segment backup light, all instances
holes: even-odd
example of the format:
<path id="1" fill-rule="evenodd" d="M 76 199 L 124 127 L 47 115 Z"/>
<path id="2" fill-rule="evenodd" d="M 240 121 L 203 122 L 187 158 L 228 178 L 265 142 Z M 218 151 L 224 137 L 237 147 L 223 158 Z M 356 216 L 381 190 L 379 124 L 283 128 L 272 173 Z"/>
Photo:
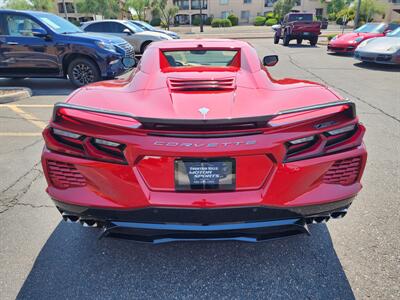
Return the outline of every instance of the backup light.
<path id="1" fill-rule="evenodd" d="M 53 132 L 56 136 L 57 135 L 74 139 L 79 139 L 82 135 L 75 133 L 58 129 L 54 128 L 53 127 Z"/>
<path id="2" fill-rule="evenodd" d="M 313 141 L 315 137 L 313 136 L 308 136 L 310 137 L 306 137 L 290 141 L 289 143 L 293 145 L 295 145 L 307 142 Z"/>
<path id="3" fill-rule="evenodd" d="M 352 131 L 355 129 L 355 125 L 353 124 L 351 125 L 350 125 L 340 128 L 329 131 L 328 132 L 329 135 L 336 135 Z"/>
<path id="4" fill-rule="evenodd" d="M 114 142 L 101 139 L 99 139 L 95 138 L 95 142 L 96 144 L 108 146 L 113 147 L 119 147 L 121 144 Z"/>

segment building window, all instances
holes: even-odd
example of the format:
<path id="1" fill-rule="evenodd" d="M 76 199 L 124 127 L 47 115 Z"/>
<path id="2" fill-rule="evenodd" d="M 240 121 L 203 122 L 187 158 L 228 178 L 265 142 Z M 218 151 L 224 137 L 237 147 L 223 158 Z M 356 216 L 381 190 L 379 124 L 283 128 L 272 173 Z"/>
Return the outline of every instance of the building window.
<path id="1" fill-rule="evenodd" d="M 189 0 L 174 0 L 173 3 L 173 5 L 178 6 L 179 9 L 182 10 L 188 10 L 189 8 Z"/>
<path id="2" fill-rule="evenodd" d="M 246 4 L 251 4 L 252 1 L 250 0 L 243 0 L 243 3 Z"/>
<path id="3" fill-rule="evenodd" d="M 322 19 L 323 15 L 323 8 L 316 8 L 315 12 L 316 10 L 316 13 L 315 14 L 317 19 L 320 20 Z"/>
<path id="4" fill-rule="evenodd" d="M 225 5 L 229 4 L 229 0 L 219 0 L 220 5 Z"/>
<path id="5" fill-rule="evenodd" d="M 226 19 L 229 15 L 229 12 L 227 11 L 222 11 L 221 13 L 221 17 L 222 19 Z"/>
<path id="6" fill-rule="evenodd" d="M 195 9 L 196 10 L 200 9 L 201 4 L 203 5 L 202 9 L 207 9 L 207 0 L 192 0 L 191 3 L 191 9 Z"/>
<path id="7" fill-rule="evenodd" d="M 250 11 L 241 11 L 241 18 L 242 20 L 246 20 L 248 23 L 250 16 Z"/>

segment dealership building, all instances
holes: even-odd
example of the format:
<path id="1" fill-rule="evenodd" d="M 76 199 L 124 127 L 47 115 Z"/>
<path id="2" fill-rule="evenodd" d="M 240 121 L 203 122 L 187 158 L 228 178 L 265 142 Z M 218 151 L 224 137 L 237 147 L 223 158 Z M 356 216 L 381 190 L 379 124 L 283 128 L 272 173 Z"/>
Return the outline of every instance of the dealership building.
<path id="1" fill-rule="evenodd" d="M 239 17 L 239 22 L 244 24 L 249 23 L 257 16 L 265 15 L 265 13 L 272 11 L 274 5 L 277 0 L 168 0 L 170 5 L 175 5 L 180 8 L 175 21 L 180 24 L 191 24 L 191 23 L 195 17 L 200 16 L 200 8 L 202 5 L 202 12 L 203 18 L 211 16 L 215 18 L 225 18 L 230 14 L 234 14 Z M 318 0 L 297 0 L 293 11 L 304 12 L 310 12 L 314 14 L 318 17 L 322 18 L 327 16 L 327 4 L 329 0 L 324 1 Z M 400 20 L 400 0 L 379 0 L 386 8 L 386 12 L 383 19 L 389 22 L 395 20 Z M 376 20 L 381 19 L 381 16 L 376 16 Z"/>

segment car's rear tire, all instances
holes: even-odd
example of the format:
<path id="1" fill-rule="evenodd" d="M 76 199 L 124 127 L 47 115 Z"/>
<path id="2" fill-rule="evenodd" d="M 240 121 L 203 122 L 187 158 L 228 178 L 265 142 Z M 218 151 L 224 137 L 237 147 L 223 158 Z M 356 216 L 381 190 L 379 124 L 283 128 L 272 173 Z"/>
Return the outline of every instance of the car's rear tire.
<path id="1" fill-rule="evenodd" d="M 69 79 L 74 86 L 80 87 L 85 85 L 91 83 L 101 80 L 100 72 L 97 66 L 94 62 L 87 58 L 77 58 L 70 62 L 67 69 L 67 72 Z"/>
<path id="2" fill-rule="evenodd" d="M 151 41 L 147 41 L 143 43 L 141 47 L 141 53 L 143 54 L 147 48 L 151 43 Z"/>
<path id="3" fill-rule="evenodd" d="M 283 44 L 284 46 L 288 46 L 291 38 L 290 39 L 290 35 L 286 34 L 285 34 L 283 38 Z"/>
<path id="4" fill-rule="evenodd" d="M 298 45 L 302 44 L 303 39 L 302 41 L 302 39 L 297 39 L 297 43 Z"/>
<path id="5" fill-rule="evenodd" d="M 278 35 L 275 33 L 274 38 L 274 44 L 278 44 L 280 39 Z"/>
<path id="6" fill-rule="evenodd" d="M 310 39 L 310 45 L 312 46 L 316 46 L 316 45 L 318 41 L 318 36 L 316 37 L 314 37 Z"/>

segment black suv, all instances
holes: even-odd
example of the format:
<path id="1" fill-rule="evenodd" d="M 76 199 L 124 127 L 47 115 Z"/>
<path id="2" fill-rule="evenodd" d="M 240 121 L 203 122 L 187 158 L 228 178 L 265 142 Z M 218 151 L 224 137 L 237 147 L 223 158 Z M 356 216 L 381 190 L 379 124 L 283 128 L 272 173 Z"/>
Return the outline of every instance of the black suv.
<path id="1" fill-rule="evenodd" d="M 29 11 L 0 10 L 0 77 L 17 78 L 34 77 L 69 78 L 74 85 L 79 86 L 104 79 L 113 78 L 124 73 L 132 68 L 136 64 L 134 48 L 123 39 L 109 35 L 86 33 L 71 23 L 60 17 L 49 13 Z"/>

